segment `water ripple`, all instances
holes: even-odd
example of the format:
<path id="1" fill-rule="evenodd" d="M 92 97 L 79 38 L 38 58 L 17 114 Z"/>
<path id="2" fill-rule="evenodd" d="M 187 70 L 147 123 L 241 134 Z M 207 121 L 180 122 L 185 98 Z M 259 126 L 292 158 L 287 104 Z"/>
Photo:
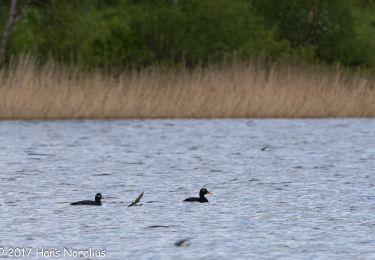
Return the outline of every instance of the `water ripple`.
<path id="1" fill-rule="evenodd" d="M 105 249 L 108 259 L 273 259 L 281 258 L 298 259 L 375 259 L 375 253 L 375 195 L 374 160 L 375 156 L 374 119 L 274 120 L 89 120 L 55 121 L 0 121 L 0 179 L 2 183 L 0 201 L 0 243 L 12 246 L 59 248 L 63 247 Z M 72 201 L 92 199 L 98 191 L 104 196 L 102 207 L 74 207 L 69 205 Z M 207 197 L 210 203 L 184 203 L 183 199 L 196 195 L 203 186 L 214 193 Z M 126 207 L 144 190 L 143 207 Z"/>

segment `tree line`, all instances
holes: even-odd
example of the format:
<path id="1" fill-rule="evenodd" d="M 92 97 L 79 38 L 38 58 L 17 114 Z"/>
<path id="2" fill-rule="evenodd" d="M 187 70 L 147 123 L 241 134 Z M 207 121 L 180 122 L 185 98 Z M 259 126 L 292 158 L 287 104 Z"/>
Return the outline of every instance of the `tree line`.
<path id="1" fill-rule="evenodd" d="M 13 58 L 26 54 L 31 55 L 41 62 L 52 59 L 66 63 L 81 64 L 88 67 L 127 68 L 159 64 L 172 66 L 180 64 L 191 66 L 202 64 L 221 62 L 226 59 L 244 60 L 254 58 L 259 58 L 275 61 L 339 64 L 352 67 L 375 67 L 375 0 L 199 0 L 15 0 L 0 0 L 0 9 L 1 23 L 0 60 L 3 65 Z"/>

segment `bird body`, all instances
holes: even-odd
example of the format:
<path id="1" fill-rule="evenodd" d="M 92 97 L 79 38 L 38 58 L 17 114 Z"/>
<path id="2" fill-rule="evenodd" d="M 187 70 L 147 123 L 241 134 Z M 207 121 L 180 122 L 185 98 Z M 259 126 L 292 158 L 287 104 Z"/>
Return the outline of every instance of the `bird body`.
<path id="1" fill-rule="evenodd" d="M 90 200 L 86 200 L 74 202 L 69 205 L 85 205 L 100 206 L 103 204 L 101 203 L 102 195 L 99 193 L 97 193 L 95 197 L 95 201 Z"/>
<path id="2" fill-rule="evenodd" d="M 191 197 L 184 200 L 186 202 L 198 202 L 202 203 L 209 202 L 205 196 L 207 194 L 213 194 L 206 189 L 207 188 L 202 188 L 199 193 L 199 197 Z"/>
<path id="3" fill-rule="evenodd" d="M 208 202 L 207 198 L 203 197 L 204 198 L 196 197 L 191 197 L 186 199 L 183 201 L 190 202 L 199 202 L 201 203 Z"/>

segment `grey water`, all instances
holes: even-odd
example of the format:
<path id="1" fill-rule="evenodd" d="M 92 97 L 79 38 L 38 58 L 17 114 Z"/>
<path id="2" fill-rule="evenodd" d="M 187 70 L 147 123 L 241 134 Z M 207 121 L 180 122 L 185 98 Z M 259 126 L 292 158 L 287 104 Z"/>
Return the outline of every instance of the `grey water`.
<path id="1" fill-rule="evenodd" d="M 375 259 L 375 119 L 263 120 L 228 119 L 224 120 L 90 120 L 54 121 L 0 121 L 0 257 L 14 257 L 15 248 L 30 249 L 20 255 L 31 258 L 73 258 L 63 250 L 97 252 L 103 255 L 88 254 L 85 259 L 306 259 Z M 103 206 L 71 206 L 70 202 L 93 198 L 98 191 L 103 194 Z M 192 203 L 182 202 L 186 197 L 197 196 L 201 187 L 205 187 L 214 194 L 207 196 L 209 203 Z M 138 207 L 126 207 L 144 190 L 143 205 Z M 175 244 L 184 239 L 188 240 L 180 247 Z"/>

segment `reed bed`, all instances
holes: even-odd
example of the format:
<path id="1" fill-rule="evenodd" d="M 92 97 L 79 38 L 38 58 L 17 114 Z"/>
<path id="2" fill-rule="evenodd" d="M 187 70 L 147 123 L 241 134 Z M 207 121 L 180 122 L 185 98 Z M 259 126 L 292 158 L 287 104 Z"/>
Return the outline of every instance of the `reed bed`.
<path id="1" fill-rule="evenodd" d="M 239 63 L 191 69 L 183 68 L 150 68 L 142 70 L 130 70 L 115 74 L 108 73 L 102 70 L 86 72 L 65 67 L 52 62 L 39 66 L 30 59 L 23 59 L 0 71 L 0 119 L 55 119 L 92 118 L 258 118 L 262 117 L 285 118 L 350 117 L 375 117 L 375 80 L 360 73 L 346 72 L 340 69 L 335 69 L 278 65 L 268 66 L 261 62 Z"/>

